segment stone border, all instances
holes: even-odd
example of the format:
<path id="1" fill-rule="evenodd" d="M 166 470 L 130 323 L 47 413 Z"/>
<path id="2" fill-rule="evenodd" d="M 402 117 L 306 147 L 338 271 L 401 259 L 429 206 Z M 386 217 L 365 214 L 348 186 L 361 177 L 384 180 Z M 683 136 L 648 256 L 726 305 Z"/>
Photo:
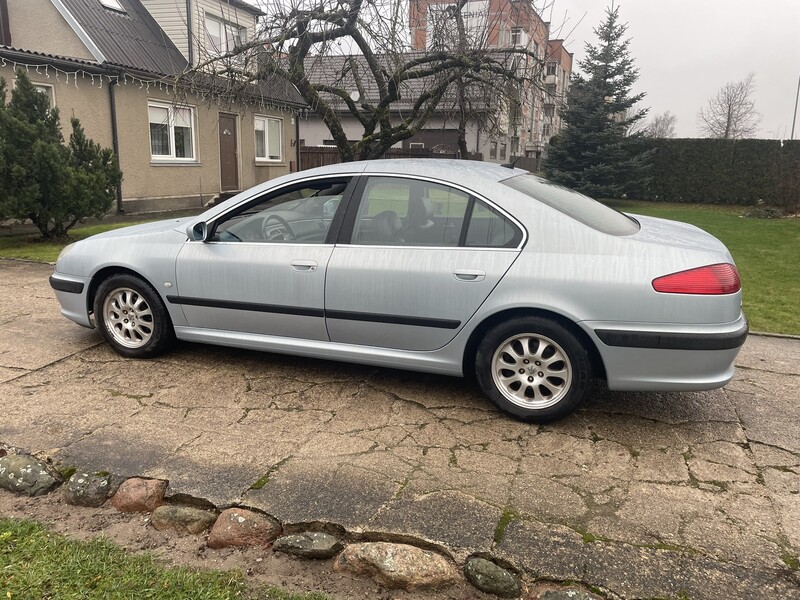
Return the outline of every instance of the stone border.
<path id="1" fill-rule="evenodd" d="M 106 472 L 87 473 L 79 470 L 60 473 L 51 464 L 21 450 L 0 444 L 0 487 L 19 495 L 42 496 L 61 488 L 65 503 L 78 506 L 99 507 L 108 501 L 119 512 L 148 513 L 151 526 L 158 531 L 170 530 L 180 535 L 207 535 L 206 544 L 211 549 L 259 547 L 309 560 L 333 560 L 333 570 L 368 577 L 383 588 L 416 591 L 444 589 L 466 579 L 477 590 L 503 598 L 525 598 L 529 600 L 600 600 L 618 597 L 608 590 L 578 586 L 571 582 L 526 581 L 522 570 L 502 559 L 486 553 L 471 554 L 460 565 L 446 548 L 412 536 L 396 534 L 353 533 L 334 523 L 284 524 L 273 516 L 252 507 L 234 506 L 221 510 L 207 502 L 191 504 L 191 499 L 166 496 L 168 480 L 139 477 L 122 478 Z"/>

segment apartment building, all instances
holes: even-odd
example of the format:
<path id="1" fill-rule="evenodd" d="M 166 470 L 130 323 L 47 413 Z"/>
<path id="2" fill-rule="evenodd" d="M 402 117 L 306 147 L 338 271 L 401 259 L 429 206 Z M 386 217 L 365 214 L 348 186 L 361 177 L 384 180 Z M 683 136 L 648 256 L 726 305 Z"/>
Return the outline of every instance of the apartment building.
<path id="1" fill-rule="evenodd" d="M 562 40 L 550 40 L 550 25 L 537 13 L 530 0 L 468 0 L 461 10 L 462 19 L 466 36 L 472 46 L 486 49 L 525 48 L 530 55 L 517 55 L 512 63 L 524 82 L 510 95 L 516 99 L 496 108 L 500 113 L 484 133 L 483 151 L 485 160 L 504 163 L 513 156 L 524 156 L 540 160 L 550 138 L 560 130 L 561 120 L 558 113 L 568 91 L 573 56 L 565 48 Z M 452 11 L 455 4 L 452 0 L 411 0 L 409 7 L 410 39 L 414 50 L 428 50 L 454 43 Z"/>

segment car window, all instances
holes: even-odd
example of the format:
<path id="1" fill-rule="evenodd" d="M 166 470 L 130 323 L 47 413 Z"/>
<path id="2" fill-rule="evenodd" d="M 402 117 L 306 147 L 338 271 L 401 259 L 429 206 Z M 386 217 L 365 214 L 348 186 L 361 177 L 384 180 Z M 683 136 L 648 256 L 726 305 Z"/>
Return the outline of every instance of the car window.
<path id="1" fill-rule="evenodd" d="M 636 220 L 593 199 L 568 188 L 564 187 L 532 174 L 525 174 L 505 179 L 502 183 L 567 215 L 572 218 L 601 232 L 619 236 L 636 234 L 639 230 L 639 225 Z"/>
<path id="2" fill-rule="evenodd" d="M 340 204 L 349 179 L 312 181 L 271 192 L 236 211 L 225 216 L 216 226 L 210 241 L 229 242 L 308 243 L 323 243 L 327 236 L 328 230 Z"/>
<path id="3" fill-rule="evenodd" d="M 476 200 L 471 215 L 465 239 L 465 246 L 472 247 L 517 248 L 522 238 L 522 231 L 508 219 L 482 202 Z"/>
<path id="4" fill-rule="evenodd" d="M 446 247 L 458 246 L 463 223 L 470 201 L 469 195 L 457 189 L 436 183 L 413 179 L 386 177 L 370 177 L 367 181 L 360 202 L 351 240 L 353 244 L 382 245 L 430 246 Z"/>

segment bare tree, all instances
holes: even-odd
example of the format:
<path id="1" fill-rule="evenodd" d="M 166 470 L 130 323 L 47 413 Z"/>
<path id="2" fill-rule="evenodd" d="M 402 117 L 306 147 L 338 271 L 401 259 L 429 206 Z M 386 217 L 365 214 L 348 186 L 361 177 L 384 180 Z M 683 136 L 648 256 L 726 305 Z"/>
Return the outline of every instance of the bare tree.
<path id="1" fill-rule="evenodd" d="M 714 97 L 708 100 L 708 105 L 700 110 L 698 114 L 698 122 L 701 133 L 708 137 L 728 139 L 739 139 L 753 136 L 756 132 L 762 116 L 756 111 L 753 96 L 755 89 L 754 74 L 750 73 L 741 81 L 729 82 L 722 86 Z"/>
<path id="2" fill-rule="evenodd" d="M 539 85 L 544 52 L 530 41 L 526 44 L 505 44 L 491 36 L 488 32 L 505 30 L 498 21 L 512 14 L 521 22 L 536 15 L 533 2 L 507 0 L 509 11 L 486 10 L 484 15 L 466 11 L 470 0 L 433 4 L 434 12 L 425 2 L 420 28 L 430 39 L 424 50 L 410 51 L 409 20 L 415 0 L 372 0 L 258 0 L 262 13 L 257 34 L 248 41 L 238 41 L 233 50 L 222 54 L 209 52 L 198 65 L 180 78 L 184 88 L 220 99 L 241 100 L 258 93 L 260 85 L 279 85 L 282 80 L 294 85 L 304 100 L 326 125 L 344 161 L 380 157 L 393 145 L 418 133 L 436 112 L 450 106 L 451 114 L 460 116 L 459 129 L 463 131 L 472 89 L 495 107 L 509 107 L 509 102 L 495 101 L 508 93 L 517 94 L 521 87 Z M 353 117 L 364 130 L 360 140 L 349 140 L 343 124 L 343 116 Z M 495 122 L 498 118 L 486 115 L 483 123 Z M 485 103 L 479 103 L 484 113 L 492 109 Z M 527 68 L 519 69 L 521 56 Z M 417 35 L 412 24 L 410 36 Z"/>
<path id="3" fill-rule="evenodd" d="M 655 115 L 651 121 L 644 128 L 643 132 L 647 137 L 656 138 L 675 138 L 675 125 L 677 121 L 677 116 L 668 111 L 663 113 Z"/>

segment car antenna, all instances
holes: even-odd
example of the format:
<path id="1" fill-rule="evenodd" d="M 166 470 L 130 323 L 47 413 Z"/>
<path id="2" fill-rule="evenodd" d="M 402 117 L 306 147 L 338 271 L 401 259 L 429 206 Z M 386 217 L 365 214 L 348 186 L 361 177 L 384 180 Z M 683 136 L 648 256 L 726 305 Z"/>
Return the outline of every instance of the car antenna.
<path id="1" fill-rule="evenodd" d="M 513 159 L 513 161 L 509 163 L 505 163 L 500 166 L 511 169 L 515 168 L 516 163 L 522 158 L 524 157 L 520 156 L 517 156 L 517 157 Z"/>

